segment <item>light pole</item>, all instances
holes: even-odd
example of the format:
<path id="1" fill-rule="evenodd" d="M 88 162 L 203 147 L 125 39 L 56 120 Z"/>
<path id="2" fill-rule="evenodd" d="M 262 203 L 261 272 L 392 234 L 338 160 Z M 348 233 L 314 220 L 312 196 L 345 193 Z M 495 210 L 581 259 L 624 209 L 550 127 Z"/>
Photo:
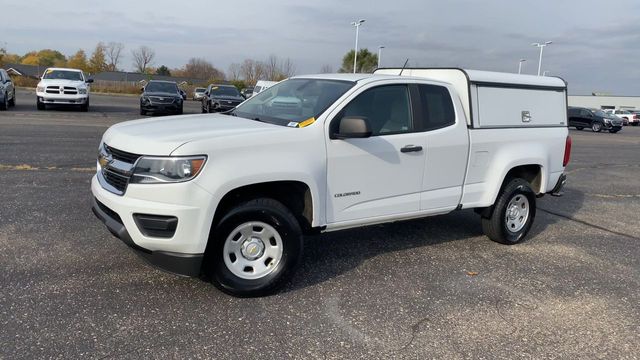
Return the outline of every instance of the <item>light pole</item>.
<path id="1" fill-rule="evenodd" d="M 358 48 L 358 44 L 359 28 L 361 24 L 365 22 L 365 19 L 361 19 L 359 20 L 351 23 L 352 26 L 355 26 L 356 30 L 355 47 L 354 58 L 354 62 L 353 73 L 356 73 L 357 60 Z"/>
<path id="2" fill-rule="evenodd" d="M 381 46 L 378 47 L 378 61 L 377 68 L 380 68 L 381 63 L 382 49 L 383 49 L 386 47 L 381 45 Z"/>
<path id="3" fill-rule="evenodd" d="M 542 59 L 544 47 L 553 43 L 552 41 L 548 41 L 544 43 L 533 43 L 530 45 L 535 46 L 540 48 L 539 62 L 538 71 L 537 75 L 539 76 L 541 75 L 541 71 Z"/>
<path id="4" fill-rule="evenodd" d="M 523 63 L 527 61 L 526 59 L 520 59 L 519 62 L 518 70 L 518 74 L 521 74 L 522 66 Z"/>

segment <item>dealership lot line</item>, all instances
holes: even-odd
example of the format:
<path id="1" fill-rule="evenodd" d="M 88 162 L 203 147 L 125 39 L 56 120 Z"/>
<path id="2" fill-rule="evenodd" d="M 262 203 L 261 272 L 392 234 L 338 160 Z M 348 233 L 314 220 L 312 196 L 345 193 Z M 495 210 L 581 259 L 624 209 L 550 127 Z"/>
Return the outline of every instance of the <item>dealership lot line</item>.
<path id="1" fill-rule="evenodd" d="M 616 135 L 570 130 L 575 145 L 565 198 L 543 197 L 530 240 L 511 248 L 488 241 L 482 234 L 478 218 L 470 210 L 432 218 L 308 237 L 303 265 L 291 284 L 277 295 L 255 299 L 237 299 L 226 296 L 201 279 L 182 279 L 150 268 L 134 255 L 91 215 L 89 183 L 100 137 L 110 124 L 139 117 L 136 98 L 92 95 L 93 112 L 58 111 L 36 112 L 32 93 L 18 92 L 18 107 L 0 115 L 0 270 L 0 358 L 100 357 L 327 358 L 478 358 L 635 358 L 640 351 L 637 339 L 640 315 L 640 221 L 640 168 L 637 161 L 640 148 L 640 128 L 626 127 Z M 185 112 L 199 113 L 198 103 L 189 102 Z"/>

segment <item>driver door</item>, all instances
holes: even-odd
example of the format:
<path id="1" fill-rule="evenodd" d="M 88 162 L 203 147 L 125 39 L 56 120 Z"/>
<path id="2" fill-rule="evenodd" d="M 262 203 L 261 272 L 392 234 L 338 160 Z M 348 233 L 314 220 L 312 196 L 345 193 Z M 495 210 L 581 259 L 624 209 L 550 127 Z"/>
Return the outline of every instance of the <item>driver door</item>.
<path id="1" fill-rule="evenodd" d="M 426 139 L 423 133 L 416 132 L 415 116 L 412 106 L 410 86 L 405 83 L 394 83 L 386 85 L 372 86 L 351 96 L 344 107 L 330 120 L 329 133 L 337 133 L 341 119 L 345 117 L 357 117 L 366 118 L 370 125 L 372 133 L 368 138 L 329 139 L 327 143 L 327 223 L 336 223 L 365 218 L 370 219 L 397 215 L 419 211 L 425 160 Z"/>

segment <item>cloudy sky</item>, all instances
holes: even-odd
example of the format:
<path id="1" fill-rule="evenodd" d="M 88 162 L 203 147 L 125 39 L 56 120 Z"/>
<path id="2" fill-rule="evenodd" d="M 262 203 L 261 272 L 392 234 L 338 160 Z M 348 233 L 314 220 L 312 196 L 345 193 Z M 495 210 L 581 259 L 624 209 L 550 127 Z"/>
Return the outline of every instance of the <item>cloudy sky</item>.
<path id="1" fill-rule="evenodd" d="M 517 72 L 519 58 L 528 59 L 523 68 L 524 73 L 537 73 L 538 49 L 531 46 L 531 42 L 554 41 L 544 52 L 543 70 L 568 80 L 571 94 L 589 94 L 594 91 L 623 95 L 640 95 L 640 0 L 596 0 L 398 0 L 394 1 L 366 0 L 339 1 L 261 0 L 216 1 L 194 0 L 127 0 L 61 0 L 55 1 L 31 0 L 26 1 L 3 1 L 0 25 L 0 44 L 6 45 L 9 52 L 21 54 L 31 50 L 53 47 L 69 55 L 82 48 L 90 53 L 98 41 L 124 43 L 126 47 L 122 68 L 131 69 L 131 49 L 145 44 L 156 51 L 155 66 L 181 67 L 190 57 L 203 57 L 225 72 L 229 65 L 247 58 L 264 59 L 271 54 L 290 59 L 295 63 L 298 74 L 316 73 L 325 63 L 338 70 L 343 54 L 354 47 L 355 31 L 350 22 L 361 18 L 366 20 L 360 31 L 360 45 L 374 51 L 383 44 L 382 66 L 401 66 L 408 57 L 410 66 L 455 66 L 485 70 Z"/>

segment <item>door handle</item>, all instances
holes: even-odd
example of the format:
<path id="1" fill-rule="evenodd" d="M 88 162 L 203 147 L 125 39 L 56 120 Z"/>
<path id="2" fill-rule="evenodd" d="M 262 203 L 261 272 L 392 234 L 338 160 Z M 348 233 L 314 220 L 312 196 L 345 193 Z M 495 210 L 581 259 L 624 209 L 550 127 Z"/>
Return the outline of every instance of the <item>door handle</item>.
<path id="1" fill-rule="evenodd" d="M 423 150 L 422 146 L 411 145 L 407 145 L 403 147 L 402 146 L 401 151 L 402 153 L 417 152 L 419 152 Z"/>

